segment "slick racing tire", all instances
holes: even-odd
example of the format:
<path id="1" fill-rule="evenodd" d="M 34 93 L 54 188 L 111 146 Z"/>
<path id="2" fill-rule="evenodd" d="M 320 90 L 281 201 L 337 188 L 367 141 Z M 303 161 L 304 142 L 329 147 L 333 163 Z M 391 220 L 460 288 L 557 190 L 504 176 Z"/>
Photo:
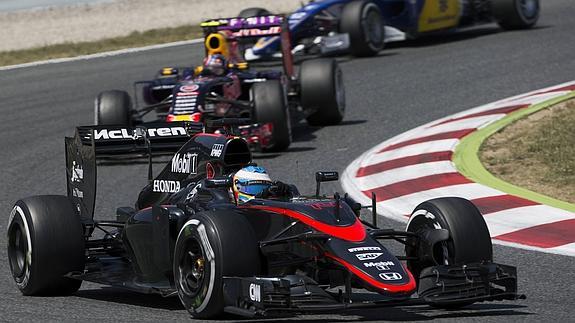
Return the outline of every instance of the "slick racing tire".
<path id="1" fill-rule="evenodd" d="M 340 33 L 348 33 L 350 41 L 350 51 L 355 56 L 363 57 L 376 55 L 384 48 L 385 42 L 385 32 L 384 19 L 378 6 L 373 1 L 363 0 L 359 0 L 348 3 L 343 9 L 340 21 Z"/>
<path id="2" fill-rule="evenodd" d="M 253 228 L 243 216 L 226 210 L 220 210 L 195 214 L 182 228 L 177 239 L 174 254 L 174 278 L 178 294 L 181 301 L 193 318 L 200 319 L 214 318 L 222 314 L 224 308 L 223 277 L 253 277 L 260 273 L 260 260 L 258 242 Z"/>
<path id="3" fill-rule="evenodd" d="M 9 264 L 13 278 L 23 295 L 68 295 L 74 293 L 80 288 L 82 281 L 64 277 L 69 272 L 82 272 L 84 268 L 84 238 L 82 225 L 73 205 L 66 196 L 34 196 L 17 201 L 10 215 L 8 225 L 8 240 L 7 247 Z"/>
<path id="4" fill-rule="evenodd" d="M 101 92 L 96 98 L 95 103 L 95 125 L 116 125 L 127 126 L 131 125 L 132 115 L 132 104 L 131 99 L 128 93 L 124 91 L 114 90 L 110 91 Z"/>
<path id="5" fill-rule="evenodd" d="M 492 244 L 488 228 L 482 215 L 475 205 L 468 200 L 457 197 L 446 197 L 425 201 L 416 207 L 409 220 L 406 231 L 418 233 L 426 230 L 445 229 L 449 232 L 449 239 L 436 244 L 433 249 L 433 263 L 423 263 L 419 261 L 407 261 L 407 266 L 419 282 L 419 275 L 424 268 L 437 265 L 460 265 L 488 261 L 492 261 L 493 256 L 492 249 Z M 468 305 L 474 302 L 452 303 L 448 305 L 436 304 L 431 305 L 444 308 L 454 308 Z M 418 251 L 408 243 L 405 250 L 408 257 L 418 257 Z"/>
<path id="6" fill-rule="evenodd" d="M 256 83 L 251 87 L 250 94 L 251 100 L 254 105 L 254 121 L 261 125 L 268 123 L 272 123 L 272 131 L 271 138 L 272 144 L 265 149 L 267 151 L 282 151 L 287 149 L 291 142 L 291 136 L 290 117 L 286 97 L 283 86 L 279 80 L 270 80 L 260 83 Z"/>
<path id="7" fill-rule="evenodd" d="M 250 7 L 252 8 L 248 8 L 241 10 L 238 16 L 242 18 L 247 18 L 257 16 L 262 16 L 271 15 L 271 12 L 264 8 L 258 7 Z"/>
<path id="8" fill-rule="evenodd" d="M 540 7 L 539 0 L 491 0 L 492 8 L 492 12 L 495 19 L 502 28 L 507 30 L 526 29 L 533 27 L 536 23 L 539 17 Z"/>
<path id="9" fill-rule="evenodd" d="M 343 120 L 345 113 L 345 92 L 343 82 L 343 74 L 336 61 L 332 59 L 324 58 L 304 61 L 301 66 L 299 75 L 301 92 L 301 103 L 303 108 L 308 111 L 313 111 L 306 119 L 309 124 L 313 126 L 325 126 L 338 124 Z"/>

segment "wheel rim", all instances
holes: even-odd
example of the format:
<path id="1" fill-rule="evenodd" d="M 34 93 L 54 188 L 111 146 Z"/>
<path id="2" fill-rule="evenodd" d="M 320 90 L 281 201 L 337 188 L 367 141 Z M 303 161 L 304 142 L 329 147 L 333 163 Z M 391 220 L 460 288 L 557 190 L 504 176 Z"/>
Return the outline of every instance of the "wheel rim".
<path id="1" fill-rule="evenodd" d="M 14 225 L 10 231 L 9 235 L 8 248 L 8 254 L 10 266 L 14 277 L 19 278 L 23 276 L 26 270 L 26 258 L 28 251 L 27 237 L 25 233 L 19 225 Z"/>
<path id="2" fill-rule="evenodd" d="M 178 267 L 179 276 L 178 283 L 183 293 L 188 297 L 192 298 L 198 295 L 202 291 L 204 284 L 204 280 L 206 272 L 206 261 L 203 250 L 199 242 L 195 238 L 191 238 L 187 245 L 187 247 L 181 257 Z"/>
<path id="3" fill-rule="evenodd" d="M 443 229 L 442 225 L 438 222 L 430 219 L 425 216 L 420 215 L 418 220 L 411 225 L 410 226 L 409 231 L 417 233 L 421 232 L 425 230 L 436 229 Z M 442 241 L 435 246 L 433 252 L 433 256 L 437 263 L 441 265 L 449 265 L 450 263 L 449 259 L 450 255 L 448 241 Z M 437 216 L 434 215 L 434 218 L 437 219 Z M 432 214 L 431 212 L 427 211 L 427 212 Z"/>
<path id="4" fill-rule="evenodd" d="M 372 47 L 377 47 L 379 43 L 383 42 L 383 34 L 381 18 L 379 14 L 374 10 L 368 10 L 367 14 L 363 22 L 365 32 L 366 40 Z"/>
<path id="5" fill-rule="evenodd" d="M 528 19 L 532 19 L 536 17 L 539 9 L 538 0 L 519 0 L 519 9 L 521 13 L 524 17 Z"/>

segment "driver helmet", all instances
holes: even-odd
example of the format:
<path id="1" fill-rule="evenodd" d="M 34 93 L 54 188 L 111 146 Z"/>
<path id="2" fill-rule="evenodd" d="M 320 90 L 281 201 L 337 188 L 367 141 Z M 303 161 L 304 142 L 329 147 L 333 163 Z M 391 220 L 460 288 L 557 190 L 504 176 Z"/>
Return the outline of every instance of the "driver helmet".
<path id="1" fill-rule="evenodd" d="M 227 72 L 227 61 L 224 55 L 220 54 L 212 54 L 205 58 L 203 66 L 203 70 L 217 76 L 224 76 Z"/>
<path id="2" fill-rule="evenodd" d="M 233 179 L 233 190 L 235 198 L 238 204 L 246 203 L 248 201 L 256 197 L 270 187 L 272 183 L 271 179 L 263 167 L 253 166 L 246 166 L 234 174 Z"/>

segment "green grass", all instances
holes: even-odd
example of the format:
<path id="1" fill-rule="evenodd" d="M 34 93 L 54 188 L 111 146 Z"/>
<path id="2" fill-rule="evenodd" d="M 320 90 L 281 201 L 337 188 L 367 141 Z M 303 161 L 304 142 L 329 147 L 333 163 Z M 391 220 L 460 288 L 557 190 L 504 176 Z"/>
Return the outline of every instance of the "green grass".
<path id="1" fill-rule="evenodd" d="M 31 62 L 35 61 L 59 58 L 72 57 L 122 49 L 179 41 L 189 40 L 202 37 L 202 32 L 200 26 L 191 25 L 179 27 L 156 29 L 143 32 L 134 32 L 127 36 L 112 38 L 91 42 L 66 43 L 35 48 L 22 50 L 0 52 L 0 66 L 4 66 Z"/>
<path id="2" fill-rule="evenodd" d="M 521 118 L 516 118 L 504 128 L 500 128 L 481 144 L 479 156 L 483 166 L 497 178 L 486 177 L 490 182 L 499 183 L 498 189 L 521 196 L 540 197 L 550 197 L 559 201 L 540 202 L 571 210 L 575 201 L 575 145 L 575 99 L 558 104 Z M 469 168 L 475 164 L 463 165 Z M 524 193 L 523 189 L 529 190 Z"/>
<path id="3" fill-rule="evenodd" d="M 575 101 L 570 101 L 567 106 L 568 108 L 557 112 L 545 120 L 532 132 L 523 140 L 525 144 L 524 150 L 526 154 L 525 158 L 535 158 L 547 166 L 545 181 L 552 183 L 556 182 L 562 185 L 567 185 L 571 184 L 575 186 Z"/>

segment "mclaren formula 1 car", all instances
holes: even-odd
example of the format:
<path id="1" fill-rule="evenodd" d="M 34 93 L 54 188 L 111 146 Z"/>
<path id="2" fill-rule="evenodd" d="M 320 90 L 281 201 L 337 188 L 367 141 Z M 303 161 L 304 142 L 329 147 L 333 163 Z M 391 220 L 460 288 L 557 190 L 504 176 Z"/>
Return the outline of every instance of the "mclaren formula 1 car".
<path id="1" fill-rule="evenodd" d="M 317 189 L 313 196 L 302 196 L 293 185 L 287 190 L 269 190 L 269 194 L 240 204 L 230 194 L 230 175 L 252 162 L 247 142 L 233 135 L 202 133 L 202 124 L 183 125 L 174 123 L 174 128 L 81 127 L 74 138 L 66 138 L 67 196 L 33 196 L 16 201 L 8 225 L 8 259 L 14 281 L 24 295 L 63 295 L 77 292 L 83 280 L 165 296 L 177 295 L 184 306 L 194 318 L 213 318 L 225 312 L 243 316 L 272 315 L 283 312 L 335 311 L 356 308 L 423 304 L 451 308 L 482 301 L 513 300 L 524 297 L 517 293 L 516 268 L 494 263 L 489 232 L 481 214 L 471 202 L 458 198 L 442 198 L 426 201 L 415 208 L 405 231 L 376 227 L 374 197 L 373 222 L 363 221 L 359 215 L 363 207 L 344 195 L 327 196 L 320 194 L 320 183 L 338 179 L 337 172 L 319 172 L 315 174 Z M 138 140 L 152 146 L 157 142 L 145 139 L 153 134 L 182 135 L 177 127 L 185 128 L 189 139 L 160 172 L 140 193 L 135 205 L 117 208 L 116 220 L 99 221 L 94 219 L 94 208 L 98 146 L 137 145 Z M 403 244 L 405 252 L 398 255 L 391 253 L 386 246 L 394 241 Z"/>
<path id="2" fill-rule="evenodd" d="M 136 107 L 132 108 L 132 100 L 127 92 L 117 90 L 102 92 L 96 97 L 95 120 L 97 125 L 136 125 L 142 123 L 142 117 L 155 110 L 159 121 L 167 122 L 178 121 L 193 121 L 200 122 L 227 117 L 252 118 L 251 125 L 242 126 L 242 135 L 255 148 L 271 151 L 279 151 L 287 148 L 291 141 L 291 120 L 297 122 L 305 118 L 310 125 L 321 126 L 338 124 L 345 115 L 345 99 L 342 73 L 336 61 L 331 59 L 318 59 L 303 61 L 296 76 L 292 60 L 290 39 L 286 20 L 281 16 L 264 16 L 247 19 L 240 18 L 209 20 L 201 24 L 205 34 L 205 57 L 221 57 L 225 65 L 220 74 L 204 66 L 193 68 L 163 68 L 154 80 L 135 82 Z M 284 48 L 283 71 L 271 70 L 266 71 L 251 69 L 239 51 L 240 41 L 263 35 L 278 35 Z M 136 97 L 141 88 L 146 105 L 140 108 Z"/>
<path id="3" fill-rule="evenodd" d="M 427 34 L 453 30 L 459 28 L 485 23 L 496 22 L 504 29 L 526 29 L 535 25 L 539 16 L 539 0 L 317 0 L 310 2 L 289 15 L 289 27 L 293 40 L 295 52 L 330 54 L 348 51 L 357 56 L 369 56 L 377 54 L 384 46 L 385 42 L 414 38 Z M 279 39 L 275 37 L 265 37 L 258 40 L 254 46 L 246 49 L 246 58 L 252 60 L 271 57 L 279 51 Z M 249 8 L 241 11 L 240 16 L 246 17 L 270 14 L 265 8 Z"/>

